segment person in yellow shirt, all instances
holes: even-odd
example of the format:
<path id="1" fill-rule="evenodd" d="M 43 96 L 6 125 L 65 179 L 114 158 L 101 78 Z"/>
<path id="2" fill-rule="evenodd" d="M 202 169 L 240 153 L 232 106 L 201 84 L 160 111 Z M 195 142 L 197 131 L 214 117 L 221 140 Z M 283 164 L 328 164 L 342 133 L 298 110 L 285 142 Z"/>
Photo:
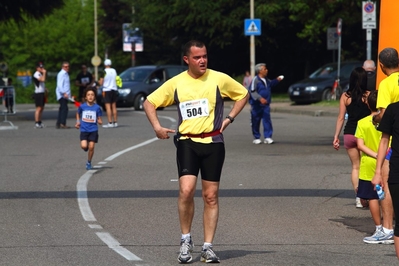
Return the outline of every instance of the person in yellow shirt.
<path id="1" fill-rule="evenodd" d="M 193 242 L 191 235 L 191 227 L 194 214 L 194 195 L 199 171 L 201 171 L 202 187 L 202 193 L 204 204 L 203 220 L 204 224 L 204 241 L 201 254 L 201 261 L 209 263 L 218 263 L 219 259 L 214 252 L 212 244 L 216 229 L 219 214 L 218 193 L 221 173 L 225 155 L 223 132 L 234 120 L 244 107 L 248 99 L 248 90 L 239 83 L 227 75 L 207 68 L 208 59 L 206 46 L 203 42 L 192 40 L 183 46 L 183 59 L 188 66 L 188 70 L 170 79 L 155 91 L 149 95 L 144 103 L 144 109 L 158 139 L 168 139 L 170 133 L 175 133 L 175 130 L 161 126 L 156 111 L 157 107 L 165 107 L 173 104 L 177 105 L 179 119 L 177 132 L 175 137 L 177 150 L 177 164 L 179 179 L 179 187 L 178 208 L 181 232 L 180 253 L 177 260 L 181 263 L 188 263 L 192 261 Z M 223 116 L 224 102 L 223 98 L 228 98 L 234 101 L 233 107 L 225 117 Z"/>
<path id="2" fill-rule="evenodd" d="M 377 99 L 377 106 L 379 113 L 373 116 L 373 122 L 376 126 L 380 122 L 388 105 L 399 101 L 399 62 L 397 49 L 391 48 L 384 48 L 379 54 L 379 62 L 382 71 L 387 77 L 380 82 L 378 89 L 379 91 Z M 374 185 L 380 184 L 385 192 L 385 199 L 381 201 L 383 221 L 383 229 L 386 234 L 389 234 L 393 229 L 393 208 L 391 195 L 388 186 L 389 165 L 389 161 L 392 151 L 390 148 L 388 148 L 387 155 L 382 168 L 382 175 L 375 175 L 372 181 Z"/>
<path id="3" fill-rule="evenodd" d="M 358 148 L 362 151 L 359 174 L 359 183 L 357 196 L 363 200 L 368 200 L 369 204 L 369 208 L 371 215 L 376 227 L 374 234 L 369 237 L 364 237 L 363 242 L 371 244 L 391 244 L 394 242 L 393 237 L 393 233 L 392 229 L 387 235 L 384 231 L 381 221 L 379 198 L 371 181 L 374 175 L 376 168 L 376 161 L 378 148 L 382 133 L 376 129 L 372 122 L 372 118 L 377 112 L 376 104 L 378 91 L 374 89 L 369 95 L 367 99 L 367 103 L 372 113 L 372 114 L 358 121 L 357 129 L 355 135 L 357 142 Z"/>

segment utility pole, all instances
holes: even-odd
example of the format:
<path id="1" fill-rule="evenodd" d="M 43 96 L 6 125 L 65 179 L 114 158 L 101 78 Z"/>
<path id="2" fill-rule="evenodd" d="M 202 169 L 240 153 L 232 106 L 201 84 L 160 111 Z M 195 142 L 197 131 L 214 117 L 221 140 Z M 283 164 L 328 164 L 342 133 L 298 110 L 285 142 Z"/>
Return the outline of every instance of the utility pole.
<path id="1" fill-rule="evenodd" d="M 97 23 L 97 0 L 94 0 L 94 43 L 95 41 L 94 45 L 95 51 L 94 50 L 95 55 L 93 56 L 98 57 L 98 39 L 97 32 L 98 34 Z M 98 65 L 96 64 L 94 65 L 95 69 L 95 76 L 97 80 L 98 78 Z"/>
<path id="2" fill-rule="evenodd" d="M 101 59 L 98 55 L 98 40 L 97 31 L 98 33 L 97 26 L 97 0 L 94 0 L 94 55 L 91 60 L 91 62 L 94 67 L 95 79 L 98 80 L 98 67 L 101 63 Z"/>

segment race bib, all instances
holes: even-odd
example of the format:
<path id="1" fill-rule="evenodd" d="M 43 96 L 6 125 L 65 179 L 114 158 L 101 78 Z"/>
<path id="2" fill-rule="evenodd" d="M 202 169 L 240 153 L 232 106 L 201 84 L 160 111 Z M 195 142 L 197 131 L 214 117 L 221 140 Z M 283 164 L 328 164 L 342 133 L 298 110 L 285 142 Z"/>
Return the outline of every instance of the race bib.
<path id="1" fill-rule="evenodd" d="M 83 77 L 85 78 L 81 78 L 81 84 L 85 84 L 85 85 L 90 83 L 90 81 L 89 77 Z"/>
<path id="2" fill-rule="evenodd" d="M 96 123 L 97 119 L 96 118 L 96 113 L 95 111 L 87 110 L 82 112 L 82 121 L 88 123 Z"/>
<path id="3" fill-rule="evenodd" d="M 209 110 L 208 99 L 205 98 L 203 99 L 188 101 L 179 103 L 181 115 L 183 120 L 186 120 L 200 117 L 204 117 L 209 116 Z"/>

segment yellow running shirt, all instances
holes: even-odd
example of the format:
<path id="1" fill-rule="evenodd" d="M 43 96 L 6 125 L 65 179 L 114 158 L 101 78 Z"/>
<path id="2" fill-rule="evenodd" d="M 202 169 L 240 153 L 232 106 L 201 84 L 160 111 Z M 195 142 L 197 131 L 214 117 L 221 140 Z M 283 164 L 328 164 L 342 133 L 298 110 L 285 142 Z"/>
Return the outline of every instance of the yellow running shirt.
<path id="1" fill-rule="evenodd" d="M 196 79 L 190 76 L 186 71 L 170 79 L 147 97 L 147 100 L 156 108 L 169 106 L 173 104 L 177 104 L 179 117 L 178 130 L 180 134 L 191 134 L 195 135 L 203 133 L 208 133 L 220 129 L 224 118 L 223 114 L 224 104 L 223 98 L 229 98 L 234 101 L 242 100 L 248 93 L 247 89 L 226 74 L 208 69 L 205 74 Z M 217 136 L 202 138 L 192 138 L 193 141 L 202 143 L 223 142 L 222 134 Z"/>
<path id="2" fill-rule="evenodd" d="M 363 139 L 365 146 L 369 148 L 377 154 L 379 143 L 381 138 L 382 132 L 378 131 L 375 127 L 372 122 L 372 116 L 370 115 L 358 121 L 357 127 L 355 135 L 356 138 Z M 374 175 L 376 167 L 376 158 L 369 156 L 362 151 L 361 157 L 359 173 L 359 179 L 367 181 L 371 181 Z"/>
<path id="3" fill-rule="evenodd" d="M 389 76 L 384 79 L 380 82 L 378 90 L 377 103 L 377 108 L 382 108 L 386 109 L 389 104 L 399 101 L 399 72 L 394 72 Z"/>

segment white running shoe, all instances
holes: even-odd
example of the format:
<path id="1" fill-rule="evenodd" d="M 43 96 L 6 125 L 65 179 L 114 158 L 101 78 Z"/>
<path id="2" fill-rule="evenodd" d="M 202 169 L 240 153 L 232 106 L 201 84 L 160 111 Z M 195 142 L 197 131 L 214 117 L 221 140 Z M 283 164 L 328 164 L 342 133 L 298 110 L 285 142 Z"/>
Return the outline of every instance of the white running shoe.
<path id="1" fill-rule="evenodd" d="M 363 206 L 361 202 L 361 199 L 358 197 L 356 197 L 356 201 L 355 202 L 356 208 L 363 208 Z"/>
<path id="2" fill-rule="evenodd" d="M 389 234 L 385 234 L 382 228 L 380 229 L 376 229 L 376 230 L 373 235 L 369 237 L 366 237 L 362 240 L 366 243 L 373 244 L 394 244 L 393 235 L 393 229 Z"/>
<path id="3" fill-rule="evenodd" d="M 261 144 L 262 143 L 260 139 L 255 139 L 254 141 L 253 139 L 253 144 Z"/>
<path id="4" fill-rule="evenodd" d="M 116 127 L 114 128 L 118 127 L 118 123 L 114 122 L 116 123 L 113 123 L 113 127 Z"/>
<path id="5" fill-rule="evenodd" d="M 213 250 L 212 246 L 210 246 L 206 249 L 201 251 L 201 256 L 200 260 L 201 262 L 210 263 L 220 263 L 220 261 L 219 257 L 217 257 Z"/>
<path id="6" fill-rule="evenodd" d="M 114 124 L 113 123 L 109 123 L 106 125 L 101 126 L 104 128 L 113 128 L 114 126 Z"/>
<path id="7" fill-rule="evenodd" d="M 191 237 L 189 237 L 185 239 L 182 239 L 180 245 L 181 245 L 180 250 L 180 252 L 178 258 L 179 263 L 184 264 L 188 263 L 192 261 L 192 257 L 191 252 L 192 254 L 194 245 Z"/>
<path id="8" fill-rule="evenodd" d="M 267 144 L 272 144 L 274 142 L 273 139 L 269 138 L 265 138 L 264 143 Z"/>

